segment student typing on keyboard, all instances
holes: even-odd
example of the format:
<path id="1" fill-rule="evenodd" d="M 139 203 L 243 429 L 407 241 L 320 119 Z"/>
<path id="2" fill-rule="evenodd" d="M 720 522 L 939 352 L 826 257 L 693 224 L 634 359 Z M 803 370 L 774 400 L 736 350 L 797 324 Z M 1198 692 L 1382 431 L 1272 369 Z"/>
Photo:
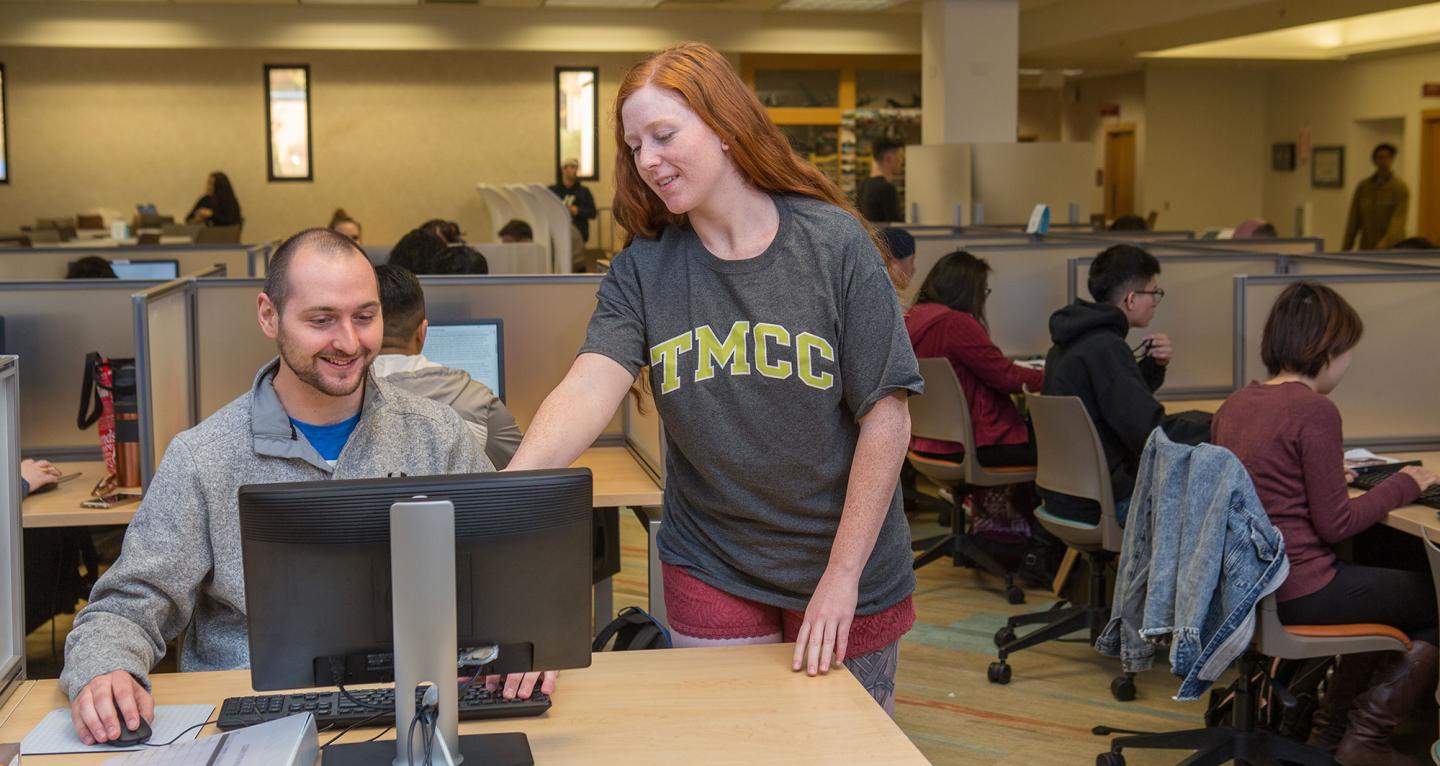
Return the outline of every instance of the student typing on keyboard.
<path id="1" fill-rule="evenodd" d="M 258 306 L 260 328 L 278 346 L 279 356 L 259 371 L 251 390 L 171 442 L 126 535 L 121 557 L 96 583 L 88 605 L 78 614 L 67 640 L 61 686 L 71 698 L 75 732 L 85 744 L 110 741 L 154 716 L 147 674 L 164 653 L 166 643 L 189 626 L 178 662 L 181 671 L 247 668 L 248 640 L 237 503 L 237 487 L 247 484 L 383 477 L 400 473 L 418 476 L 495 470 L 459 416 L 447 406 L 405 392 L 373 377 L 369 371 L 382 341 L 382 318 L 375 273 L 364 253 L 346 236 L 318 228 L 295 235 L 275 252 Z M 505 697 L 530 698 L 540 674 L 506 678 Z M 549 673 L 542 688 L 547 695 L 555 684 Z"/>
<path id="2" fill-rule="evenodd" d="M 1331 692 L 1315 716 L 1309 742 L 1331 751 L 1347 766 L 1417 763 L 1394 751 L 1389 735 L 1436 687 L 1437 611 L 1432 579 L 1428 574 L 1357 565 L 1339 561 L 1330 547 L 1384 520 L 1390 511 L 1411 502 L 1437 483 L 1436 473 L 1420 466 L 1405 466 L 1362 496 L 1349 498 L 1342 458 L 1342 431 L 1339 411 L 1327 395 L 1342 379 L 1364 329 L 1360 317 L 1341 296 L 1323 285 L 1298 281 L 1279 295 L 1264 328 L 1260 354 L 1272 378 L 1232 393 L 1213 420 L 1214 443 L 1230 449 L 1242 460 L 1272 521 L 1283 534 L 1291 571 L 1277 593 L 1279 618 L 1286 624 L 1380 623 L 1402 629 L 1412 640 L 1411 650 L 1347 656 L 1330 684 Z"/>

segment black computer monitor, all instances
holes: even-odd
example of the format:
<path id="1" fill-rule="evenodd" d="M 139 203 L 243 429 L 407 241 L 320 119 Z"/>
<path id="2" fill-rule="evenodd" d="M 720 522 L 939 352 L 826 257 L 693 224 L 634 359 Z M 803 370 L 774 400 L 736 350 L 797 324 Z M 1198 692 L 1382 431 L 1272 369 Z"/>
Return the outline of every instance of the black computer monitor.
<path id="1" fill-rule="evenodd" d="M 179 277 L 179 264 L 178 259 L 133 259 L 129 260 L 119 259 L 111 261 L 111 266 L 117 277 L 121 279 L 172 280 Z"/>
<path id="2" fill-rule="evenodd" d="M 505 401 L 503 335 L 503 322 L 499 319 L 472 319 L 455 322 L 430 322 L 422 353 L 427 359 L 448 367 L 463 369 L 473 378 L 487 385 L 501 401 Z"/>
<path id="3" fill-rule="evenodd" d="M 419 497 L 453 502 L 455 512 L 458 647 L 500 646 L 498 658 L 484 672 L 505 673 L 585 667 L 590 665 L 592 524 L 592 479 L 588 468 L 464 475 L 327 481 L 241 486 L 238 495 L 253 689 L 260 691 L 393 680 L 389 526 L 391 504 Z M 344 678 L 333 677 L 334 658 L 343 658 Z"/>

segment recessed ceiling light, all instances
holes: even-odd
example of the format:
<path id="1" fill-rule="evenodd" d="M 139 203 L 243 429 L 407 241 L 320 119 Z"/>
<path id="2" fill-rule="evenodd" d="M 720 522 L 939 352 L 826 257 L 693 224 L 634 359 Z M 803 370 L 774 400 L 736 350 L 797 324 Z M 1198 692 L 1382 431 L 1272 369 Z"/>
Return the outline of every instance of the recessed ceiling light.
<path id="1" fill-rule="evenodd" d="M 1150 52 L 1141 53 L 1140 57 L 1161 58 L 1240 59 L 1309 60 L 1345 59 L 1353 55 L 1440 43 L 1440 3 L 1433 3 L 1361 15 Z"/>
<path id="2" fill-rule="evenodd" d="M 887 10 L 897 4 L 896 0 L 786 0 L 776 9 L 786 11 L 817 11 L 840 12 L 863 12 Z"/>

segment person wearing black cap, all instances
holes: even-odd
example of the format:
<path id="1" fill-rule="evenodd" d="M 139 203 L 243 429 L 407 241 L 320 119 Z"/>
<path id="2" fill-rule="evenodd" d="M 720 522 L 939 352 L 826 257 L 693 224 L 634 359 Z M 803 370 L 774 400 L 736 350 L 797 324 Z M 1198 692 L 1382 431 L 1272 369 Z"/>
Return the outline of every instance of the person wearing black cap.
<path id="1" fill-rule="evenodd" d="M 887 228 L 880 231 L 886 241 L 892 256 L 896 261 L 900 271 L 904 274 L 907 280 L 913 279 L 915 272 L 915 261 L 916 245 L 914 237 L 906 230 L 898 228 Z"/>

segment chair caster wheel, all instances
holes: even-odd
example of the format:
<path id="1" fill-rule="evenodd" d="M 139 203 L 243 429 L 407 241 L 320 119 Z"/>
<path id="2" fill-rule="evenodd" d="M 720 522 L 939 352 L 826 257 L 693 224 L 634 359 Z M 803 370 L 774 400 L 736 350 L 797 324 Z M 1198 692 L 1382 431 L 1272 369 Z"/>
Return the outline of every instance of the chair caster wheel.
<path id="1" fill-rule="evenodd" d="M 987 677 L 990 682 L 996 684 L 1004 685 L 1009 683 L 1011 679 L 1012 669 L 1007 663 L 1000 661 L 991 663 L 988 667 L 987 672 Z"/>
<path id="2" fill-rule="evenodd" d="M 995 647 L 1000 648 L 1016 640 L 1017 637 L 1014 629 L 1007 625 L 999 629 L 994 636 Z"/>
<path id="3" fill-rule="evenodd" d="M 1006 591 L 1006 598 L 1008 602 L 1013 605 L 1017 605 L 1025 603 L 1026 598 L 1024 590 L 1017 585 L 1010 585 Z"/>
<path id="4" fill-rule="evenodd" d="M 1136 696 L 1136 687 L 1133 679 L 1126 676 L 1121 676 L 1113 679 L 1111 685 L 1111 692 L 1113 697 L 1118 701 L 1126 702 L 1134 700 Z M 1123 760 L 1119 763 L 1123 764 Z"/>
<path id="5" fill-rule="evenodd" d="M 1107 752 L 1098 755 L 1096 759 L 1096 766 L 1125 766 L 1126 761 L 1121 753 Z"/>

